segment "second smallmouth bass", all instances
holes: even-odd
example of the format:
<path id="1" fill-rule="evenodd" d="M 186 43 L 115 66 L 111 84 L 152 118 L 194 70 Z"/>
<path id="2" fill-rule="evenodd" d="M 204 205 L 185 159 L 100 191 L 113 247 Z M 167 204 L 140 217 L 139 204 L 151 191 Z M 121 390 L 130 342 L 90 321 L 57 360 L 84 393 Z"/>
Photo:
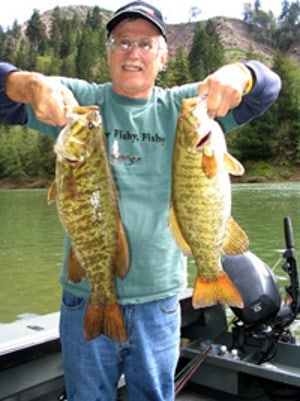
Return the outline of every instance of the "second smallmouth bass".
<path id="1" fill-rule="evenodd" d="M 248 239 L 246 234 L 234 221 L 231 217 L 231 187 L 229 174 L 240 175 L 244 173 L 244 168 L 237 160 L 227 153 L 224 135 L 218 123 L 210 118 L 207 113 L 205 100 L 197 98 L 183 99 L 178 121 L 174 147 L 172 173 L 172 192 L 170 222 L 170 228 L 179 246 L 184 253 L 193 255 L 198 272 L 195 282 L 192 300 L 194 308 L 211 306 L 219 302 L 238 307 L 243 307 L 243 300 L 237 289 L 223 270 L 221 262 L 221 254 L 237 254 L 245 252 L 248 248 Z"/>
<path id="2" fill-rule="evenodd" d="M 48 194 L 48 201 L 56 200 L 58 214 L 65 231 L 70 236 L 72 249 L 70 255 L 68 269 L 68 274 L 70 281 L 77 282 L 87 277 L 90 283 L 91 292 L 85 316 L 84 331 L 86 339 L 92 339 L 99 335 L 104 334 L 116 341 L 126 341 L 126 332 L 124 322 L 115 294 L 115 274 L 123 278 L 126 273 L 129 259 L 127 243 L 120 216 L 117 193 L 106 152 L 102 123 L 98 108 L 94 106 L 78 106 L 73 109 L 68 117 L 68 125 L 60 132 L 54 147 L 56 155 L 56 174 L 55 181 Z"/>

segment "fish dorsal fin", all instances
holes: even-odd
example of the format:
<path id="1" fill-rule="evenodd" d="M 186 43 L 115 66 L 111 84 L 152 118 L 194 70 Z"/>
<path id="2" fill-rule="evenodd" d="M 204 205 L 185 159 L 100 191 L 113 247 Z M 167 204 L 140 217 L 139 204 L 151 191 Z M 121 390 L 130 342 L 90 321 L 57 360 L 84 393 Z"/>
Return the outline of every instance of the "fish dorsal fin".
<path id="1" fill-rule="evenodd" d="M 249 240 L 247 235 L 243 229 L 236 223 L 232 217 L 227 222 L 225 241 L 223 241 L 222 248 L 222 252 L 227 255 L 234 255 L 243 253 L 247 251 L 249 247 Z"/>
<path id="2" fill-rule="evenodd" d="M 231 174 L 237 176 L 243 175 L 245 171 L 243 165 L 234 157 L 227 152 L 225 152 L 224 155 L 224 164 L 227 171 Z"/>
<path id="3" fill-rule="evenodd" d="M 203 152 L 201 164 L 202 170 L 204 174 L 205 174 L 207 178 L 211 178 L 215 177 L 218 171 L 218 167 L 216 158 L 214 154 L 210 155 Z"/>
<path id="4" fill-rule="evenodd" d="M 184 237 L 180 228 L 178 222 L 175 211 L 173 206 L 171 205 L 170 209 L 169 224 L 170 230 L 178 246 L 184 255 L 191 255 L 192 253 L 190 248 Z"/>

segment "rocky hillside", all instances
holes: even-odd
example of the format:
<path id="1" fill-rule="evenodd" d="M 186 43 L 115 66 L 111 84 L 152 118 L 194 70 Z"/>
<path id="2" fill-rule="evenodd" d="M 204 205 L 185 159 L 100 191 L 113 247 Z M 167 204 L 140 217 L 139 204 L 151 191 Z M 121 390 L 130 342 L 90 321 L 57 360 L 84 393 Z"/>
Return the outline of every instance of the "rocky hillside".
<path id="1" fill-rule="evenodd" d="M 272 59 L 276 49 L 267 46 L 260 42 L 249 29 L 248 25 L 241 20 L 224 17 L 215 17 L 216 25 L 226 52 L 226 57 L 228 61 L 241 60 L 245 58 L 246 53 L 250 50 L 255 57 L 268 65 L 272 65 Z M 193 40 L 196 23 L 183 23 L 181 24 L 172 24 L 167 27 L 168 32 L 170 55 L 174 55 L 177 47 L 181 43 L 185 43 L 186 55 L 189 51 Z M 86 16 L 91 7 L 85 6 L 69 6 L 60 8 L 65 17 L 70 18 L 76 13 L 82 18 Z M 287 53 L 286 56 L 291 58 L 300 68 L 300 38 L 297 44 L 296 42 Z M 51 18 L 53 10 L 49 10 L 41 16 L 49 31 L 51 23 Z M 104 21 L 107 21 L 111 14 L 111 11 L 103 9 L 102 11 Z"/>
<path id="2" fill-rule="evenodd" d="M 251 53 L 254 54 L 256 59 L 260 60 L 268 65 L 272 65 L 272 57 L 277 50 L 262 43 L 261 43 L 249 29 L 248 25 L 241 20 L 228 18 L 216 17 L 215 20 L 218 32 L 220 36 L 226 52 L 226 57 L 228 61 L 237 60 L 241 60 L 245 58 L 247 52 L 251 50 Z M 168 30 L 169 46 L 171 55 L 173 56 L 179 43 L 184 43 L 185 45 L 186 54 L 189 52 L 193 39 L 195 27 L 195 23 L 187 23 L 185 24 L 169 25 Z M 300 38 L 298 44 L 296 44 L 287 52 L 286 56 L 294 60 L 295 63 L 300 66 Z"/>

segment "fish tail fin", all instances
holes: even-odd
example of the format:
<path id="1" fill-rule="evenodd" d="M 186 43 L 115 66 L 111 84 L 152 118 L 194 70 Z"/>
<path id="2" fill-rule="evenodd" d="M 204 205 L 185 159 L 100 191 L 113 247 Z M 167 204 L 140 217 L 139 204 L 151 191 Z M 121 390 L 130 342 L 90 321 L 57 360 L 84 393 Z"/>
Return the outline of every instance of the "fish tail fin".
<path id="1" fill-rule="evenodd" d="M 124 278 L 126 274 L 128 269 L 129 259 L 129 254 L 127 240 L 123 227 L 121 220 L 122 219 L 119 219 L 118 224 L 118 244 L 114 259 L 113 264 L 115 271 L 115 272 L 120 278 Z"/>
<path id="2" fill-rule="evenodd" d="M 121 311 L 117 302 L 109 305 L 96 305 L 89 301 L 86 312 L 85 316 L 84 327 L 84 334 L 86 339 L 89 340 L 93 339 L 102 334 L 103 334 L 115 341 L 123 342 L 126 341 L 126 331 L 124 322 L 123 317 Z"/>
<path id="3" fill-rule="evenodd" d="M 247 235 L 243 229 L 238 225 L 232 217 L 227 222 L 226 236 L 224 241 L 222 245 L 222 252 L 227 255 L 234 255 L 243 253 L 247 251 L 249 247 L 249 240 Z"/>
<path id="4" fill-rule="evenodd" d="M 217 279 L 209 281 L 205 280 L 198 276 L 196 277 L 192 300 L 193 307 L 196 309 L 204 307 L 212 306 L 220 302 L 229 305 L 229 306 L 243 308 L 243 301 L 241 296 L 235 286 L 224 271 Z"/>
<path id="5" fill-rule="evenodd" d="M 84 269 L 80 263 L 73 248 L 72 247 L 69 254 L 67 270 L 68 272 L 68 278 L 71 282 L 76 283 L 80 282 L 86 277 L 86 273 Z"/>

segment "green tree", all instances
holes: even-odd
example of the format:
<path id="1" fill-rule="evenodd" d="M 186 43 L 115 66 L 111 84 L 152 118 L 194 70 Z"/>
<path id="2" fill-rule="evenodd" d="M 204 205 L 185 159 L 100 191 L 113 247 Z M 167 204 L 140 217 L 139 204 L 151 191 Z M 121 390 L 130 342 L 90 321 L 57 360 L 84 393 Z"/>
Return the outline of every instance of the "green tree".
<path id="1" fill-rule="evenodd" d="M 97 6 L 95 6 L 87 15 L 86 21 L 86 25 L 91 27 L 91 29 L 95 32 L 102 32 L 104 27 L 102 14 L 101 13 L 101 9 Z"/>
<path id="2" fill-rule="evenodd" d="M 82 33 L 78 44 L 77 63 L 77 72 L 80 78 L 88 80 L 93 81 L 97 72 L 98 59 L 97 55 L 99 50 L 98 47 L 98 37 L 94 33 L 90 27 L 85 27 Z"/>
<path id="3" fill-rule="evenodd" d="M 279 51 L 274 58 L 273 70 L 278 73 L 282 81 L 282 89 L 277 100 L 268 111 L 248 124 L 238 129 L 238 135 L 234 136 L 229 146 L 234 146 L 234 149 L 241 161 L 250 160 L 268 160 L 275 162 L 279 165 L 290 165 L 300 162 L 300 98 L 298 89 L 300 86 L 300 70 L 292 61 L 285 58 Z"/>
<path id="4" fill-rule="evenodd" d="M 0 58 L 2 61 L 5 57 L 5 34 L 2 27 L 0 25 Z"/>
<path id="5" fill-rule="evenodd" d="M 275 153 L 278 163 L 283 164 L 300 162 L 300 96 L 299 92 L 300 84 L 300 69 L 293 61 L 285 57 L 279 51 L 274 58 L 274 64 L 273 69 L 278 73 L 282 80 L 282 89 L 279 97 L 276 103 L 276 138 L 276 146 Z"/>
<path id="6" fill-rule="evenodd" d="M 219 34 L 217 32 L 216 26 L 213 20 L 208 20 L 206 24 L 198 23 L 196 26 L 196 31 L 190 52 L 188 56 L 191 77 L 195 81 L 199 81 L 203 79 L 222 65 L 225 59 L 223 46 L 221 42 Z"/>
<path id="7" fill-rule="evenodd" d="M 11 177 L 9 178 L 14 178 L 20 175 L 22 171 L 22 165 L 21 158 L 19 150 L 19 145 L 16 136 L 12 134 L 12 130 L 6 127 L 6 125 L 2 125 L 0 133 L 0 179 Z"/>
<path id="8" fill-rule="evenodd" d="M 197 81 L 201 81 L 206 75 L 205 58 L 205 54 L 209 53 L 209 39 L 207 34 L 202 23 L 196 23 L 196 29 L 191 49 L 188 56 L 189 66 L 191 76 L 193 80 Z"/>
<path id="9" fill-rule="evenodd" d="M 177 49 L 175 57 L 170 59 L 168 65 L 167 69 L 159 76 L 158 85 L 165 87 L 170 87 L 186 83 L 191 82 L 191 77 L 189 71 L 189 65 L 188 60 L 184 53 L 184 45 L 180 44 Z"/>
<path id="10" fill-rule="evenodd" d="M 64 21 L 61 15 L 61 10 L 59 7 L 55 7 L 53 11 L 52 18 L 52 22 L 49 35 L 49 46 L 52 48 L 55 55 L 61 56 L 61 48 L 63 40 L 62 37 L 62 32 L 64 24 Z"/>
<path id="11" fill-rule="evenodd" d="M 47 40 L 46 29 L 45 25 L 43 22 L 41 18 L 38 10 L 34 10 L 34 11 L 28 23 L 26 30 L 26 35 L 31 45 L 37 52 L 42 54 L 46 51 L 48 39 Z"/>
<path id="12" fill-rule="evenodd" d="M 215 22 L 211 19 L 206 22 L 205 29 L 210 40 L 210 44 L 211 48 L 207 55 L 205 64 L 208 72 L 212 72 L 214 71 L 225 63 L 225 55 L 224 50 L 219 33 L 217 32 L 217 28 Z"/>

